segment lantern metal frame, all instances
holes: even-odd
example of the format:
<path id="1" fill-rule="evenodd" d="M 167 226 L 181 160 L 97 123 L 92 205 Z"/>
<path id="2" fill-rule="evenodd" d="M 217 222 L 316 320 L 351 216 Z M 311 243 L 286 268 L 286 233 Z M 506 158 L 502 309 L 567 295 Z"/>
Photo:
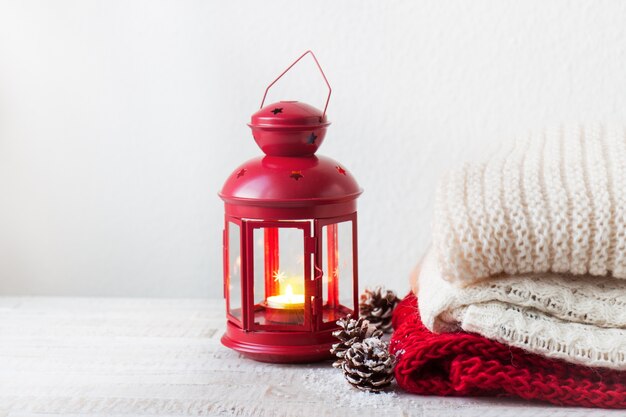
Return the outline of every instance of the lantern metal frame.
<path id="1" fill-rule="evenodd" d="M 338 329 L 335 319 L 354 314 L 358 304 L 358 243 L 357 212 L 337 217 L 281 221 L 283 220 L 249 220 L 226 215 L 224 235 L 224 295 L 228 320 L 226 333 L 222 339 L 224 344 L 254 359 L 267 362 L 308 362 L 326 359 L 330 357 L 329 347 L 335 342 L 332 332 Z M 305 306 L 304 304 L 304 322 L 296 324 L 259 324 L 255 322 L 255 314 L 258 307 L 255 302 L 254 289 L 256 282 L 265 278 L 254 274 L 254 260 L 255 256 L 253 230 L 266 227 L 293 228 L 303 231 L 302 246 L 304 257 Z M 327 271 L 323 271 L 323 245 L 327 243 L 323 235 L 323 227 L 351 223 L 352 259 L 352 277 L 337 277 L 351 280 L 351 305 L 341 304 L 338 298 L 331 300 L 324 296 L 323 277 Z M 229 251 L 233 249 L 228 241 L 230 223 L 239 225 L 239 252 L 242 267 L 239 282 L 231 282 L 229 271 Z M 233 285 L 240 287 L 240 300 L 241 318 L 233 316 L 231 305 L 232 295 L 228 287 Z M 332 308 L 334 319 L 325 320 L 325 315 Z M 337 302 L 337 306 L 327 307 L 330 301 Z"/>

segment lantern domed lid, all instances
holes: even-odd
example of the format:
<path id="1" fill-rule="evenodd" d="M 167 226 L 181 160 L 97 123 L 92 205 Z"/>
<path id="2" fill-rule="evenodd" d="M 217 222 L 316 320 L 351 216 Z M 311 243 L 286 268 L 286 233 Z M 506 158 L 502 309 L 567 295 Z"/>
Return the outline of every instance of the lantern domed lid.
<path id="1" fill-rule="evenodd" d="M 309 156 L 315 153 L 323 141 L 326 134 L 327 127 L 330 123 L 323 112 L 316 108 L 303 102 L 293 101 L 282 101 L 265 106 L 252 115 L 250 125 L 254 139 L 263 152 L 271 156 Z"/>
<path id="2" fill-rule="evenodd" d="M 338 203 L 356 199 L 361 194 L 362 190 L 350 172 L 335 160 L 324 156 L 296 157 L 280 157 L 266 156 L 251 159 L 237 168 L 227 179 L 220 193 L 220 197 L 227 203 L 244 205 L 298 207 Z"/>

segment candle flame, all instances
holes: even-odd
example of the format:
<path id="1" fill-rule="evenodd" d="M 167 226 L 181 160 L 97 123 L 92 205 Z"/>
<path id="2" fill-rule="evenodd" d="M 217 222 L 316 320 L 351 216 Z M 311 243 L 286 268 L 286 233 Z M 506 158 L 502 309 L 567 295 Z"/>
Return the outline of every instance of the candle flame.
<path id="1" fill-rule="evenodd" d="M 285 290 L 285 294 L 286 296 L 289 301 L 292 301 L 293 297 L 293 289 L 291 285 L 289 284 L 287 284 Z"/>

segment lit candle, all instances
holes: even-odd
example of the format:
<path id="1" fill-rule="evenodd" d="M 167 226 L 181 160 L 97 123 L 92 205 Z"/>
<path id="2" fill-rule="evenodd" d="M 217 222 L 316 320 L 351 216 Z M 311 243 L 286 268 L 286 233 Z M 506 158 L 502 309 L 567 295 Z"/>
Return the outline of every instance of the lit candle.
<path id="1" fill-rule="evenodd" d="M 285 289 L 285 293 L 283 294 L 267 297 L 267 303 L 268 307 L 276 309 L 289 309 L 287 310 L 304 309 L 304 294 L 294 294 L 291 284 L 287 284 Z"/>

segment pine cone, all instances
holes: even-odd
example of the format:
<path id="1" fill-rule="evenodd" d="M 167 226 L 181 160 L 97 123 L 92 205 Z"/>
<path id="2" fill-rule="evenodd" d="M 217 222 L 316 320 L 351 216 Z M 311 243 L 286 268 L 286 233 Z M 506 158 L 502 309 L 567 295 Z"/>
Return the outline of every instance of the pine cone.
<path id="1" fill-rule="evenodd" d="M 342 368 L 345 377 L 349 383 L 360 390 L 372 392 L 377 392 L 382 390 L 390 385 L 393 378 L 393 370 L 395 363 L 395 357 L 389 353 L 387 344 L 378 338 L 368 338 L 360 342 L 354 343 L 351 348 L 346 351 Z"/>
<path id="2" fill-rule="evenodd" d="M 363 341 L 364 339 L 373 337 L 378 339 L 383 335 L 382 331 L 378 330 L 368 322 L 368 320 L 361 318 L 355 320 L 349 316 L 338 320 L 336 323 L 342 328 L 333 332 L 333 336 L 339 339 L 340 342 L 332 345 L 330 352 L 338 358 L 333 364 L 333 367 L 340 368 L 344 357 L 345 351 L 351 347 L 354 343 Z"/>
<path id="3" fill-rule="evenodd" d="M 373 289 L 366 289 L 360 296 L 360 301 L 359 306 L 360 312 L 360 316 L 365 318 L 374 326 L 386 333 L 390 333 L 392 330 L 391 319 L 392 321 L 392 313 L 399 301 L 394 291 L 386 290 L 382 286 L 378 286 Z"/>

